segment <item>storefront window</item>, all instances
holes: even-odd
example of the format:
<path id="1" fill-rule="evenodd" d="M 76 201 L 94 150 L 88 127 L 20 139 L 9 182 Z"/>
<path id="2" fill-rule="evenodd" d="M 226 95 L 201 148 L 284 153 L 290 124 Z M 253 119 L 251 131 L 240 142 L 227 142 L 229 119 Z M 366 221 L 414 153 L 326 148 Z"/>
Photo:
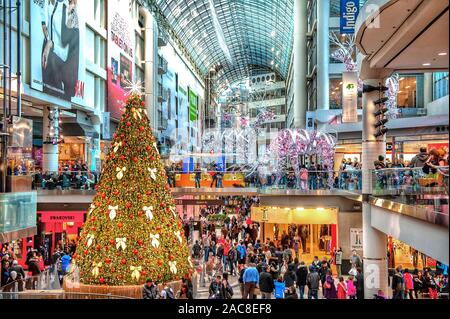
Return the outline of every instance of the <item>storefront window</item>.
<path id="1" fill-rule="evenodd" d="M 447 72 L 435 72 L 437 73 L 433 73 L 433 100 L 436 100 L 445 96 L 449 95 L 449 73 Z"/>
<path id="2" fill-rule="evenodd" d="M 423 74 L 415 75 L 400 75 L 399 84 L 399 91 L 397 97 L 397 103 L 399 108 L 424 108 L 424 78 Z"/>
<path id="3" fill-rule="evenodd" d="M 342 106 L 342 79 L 340 78 L 333 78 L 335 79 L 330 79 L 330 83 L 329 87 L 330 89 L 329 93 L 330 109 L 340 109 Z"/>

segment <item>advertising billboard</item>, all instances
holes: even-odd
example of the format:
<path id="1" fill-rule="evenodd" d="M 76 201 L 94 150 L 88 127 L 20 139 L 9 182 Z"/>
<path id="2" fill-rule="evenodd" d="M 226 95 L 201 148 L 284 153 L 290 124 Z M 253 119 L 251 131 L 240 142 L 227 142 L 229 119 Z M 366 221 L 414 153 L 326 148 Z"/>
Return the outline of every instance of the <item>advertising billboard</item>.
<path id="1" fill-rule="evenodd" d="M 123 106 L 126 100 L 126 96 L 127 88 L 133 80 L 134 68 L 134 35 L 128 0 L 108 0 L 108 70 L 107 74 L 108 100 L 108 110 L 112 118 L 119 119 L 123 112 Z"/>
<path id="2" fill-rule="evenodd" d="M 197 120 L 198 102 L 198 98 L 196 93 L 194 92 L 189 88 L 188 90 L 189 92 L 189 120 L 191 121 L 195 121 Z"/>
<path id="3" fill-rule="evenodd" d="M 89 0 L 30 0 L 30 5 L 31 77 L 31 87 L 36 90 L 75 103 L 85 106 L 84 96 L 85 70 L 84 48 L 85 40 L 85 17 L 82 9 Z"/>
<path id="4" fill-rule="evenodd" d="M 358 76 L 357 72 L 342 72 L 343 80 L 342 108 L 343 111 L 342 116 L 342 123 L 354 123 L 358 122 L 357 106 L 358 96 Z"/>

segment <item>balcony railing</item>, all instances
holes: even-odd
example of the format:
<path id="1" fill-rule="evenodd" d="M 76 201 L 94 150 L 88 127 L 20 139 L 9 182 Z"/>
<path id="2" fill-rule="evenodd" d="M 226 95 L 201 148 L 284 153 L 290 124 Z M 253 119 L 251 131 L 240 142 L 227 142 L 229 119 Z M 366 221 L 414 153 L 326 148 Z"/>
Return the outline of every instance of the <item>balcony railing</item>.
<path id="1" fill-rule="evenodd" d="M 18 231 L 37 226 L 36 225 L 37 195 L 35 191 L 30 192 L 10 193 L 0 193 L 0 234 Z"/>
<path id="2" fill-rule="evenodd" d="M 158 100 L 159 102 L 163 102 L 167 101 L 168 97 L 168 90 L 163 87 L 162 85 L 158 85 Z"/>

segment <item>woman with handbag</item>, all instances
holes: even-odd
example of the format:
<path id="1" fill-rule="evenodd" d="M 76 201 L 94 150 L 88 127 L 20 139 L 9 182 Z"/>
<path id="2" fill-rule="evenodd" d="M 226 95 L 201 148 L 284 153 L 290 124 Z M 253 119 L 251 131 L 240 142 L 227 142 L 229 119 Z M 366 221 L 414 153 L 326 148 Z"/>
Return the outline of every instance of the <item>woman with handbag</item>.
<path id="1" fill-rule="evenodd" d="M 336 299 L 337 297 L 337 293 L 332 274 L 332 270 L 328 270 L 326 277 L 326 279 L 324 285 L 324 297 L 327 299 Z"/>

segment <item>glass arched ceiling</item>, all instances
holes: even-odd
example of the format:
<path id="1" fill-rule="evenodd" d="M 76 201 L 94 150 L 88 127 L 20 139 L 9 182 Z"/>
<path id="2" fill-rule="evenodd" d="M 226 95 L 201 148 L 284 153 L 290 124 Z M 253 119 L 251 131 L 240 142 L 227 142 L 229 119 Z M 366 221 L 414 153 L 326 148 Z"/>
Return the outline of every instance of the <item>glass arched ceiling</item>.
<path id="1" fill-rule="evenodd" d="M 292 48 L 293 34 L 293 0 L 156 0 L 158 5 L 186 48 L 191 54 L 200 70 L 206 75 L 210 69 L 216 67 L 219 71 L 217 75 L 218 84 L 230 84 L 250 76 L 264 72 L 275 72 L 285 79 L 287 75 Z"/>

